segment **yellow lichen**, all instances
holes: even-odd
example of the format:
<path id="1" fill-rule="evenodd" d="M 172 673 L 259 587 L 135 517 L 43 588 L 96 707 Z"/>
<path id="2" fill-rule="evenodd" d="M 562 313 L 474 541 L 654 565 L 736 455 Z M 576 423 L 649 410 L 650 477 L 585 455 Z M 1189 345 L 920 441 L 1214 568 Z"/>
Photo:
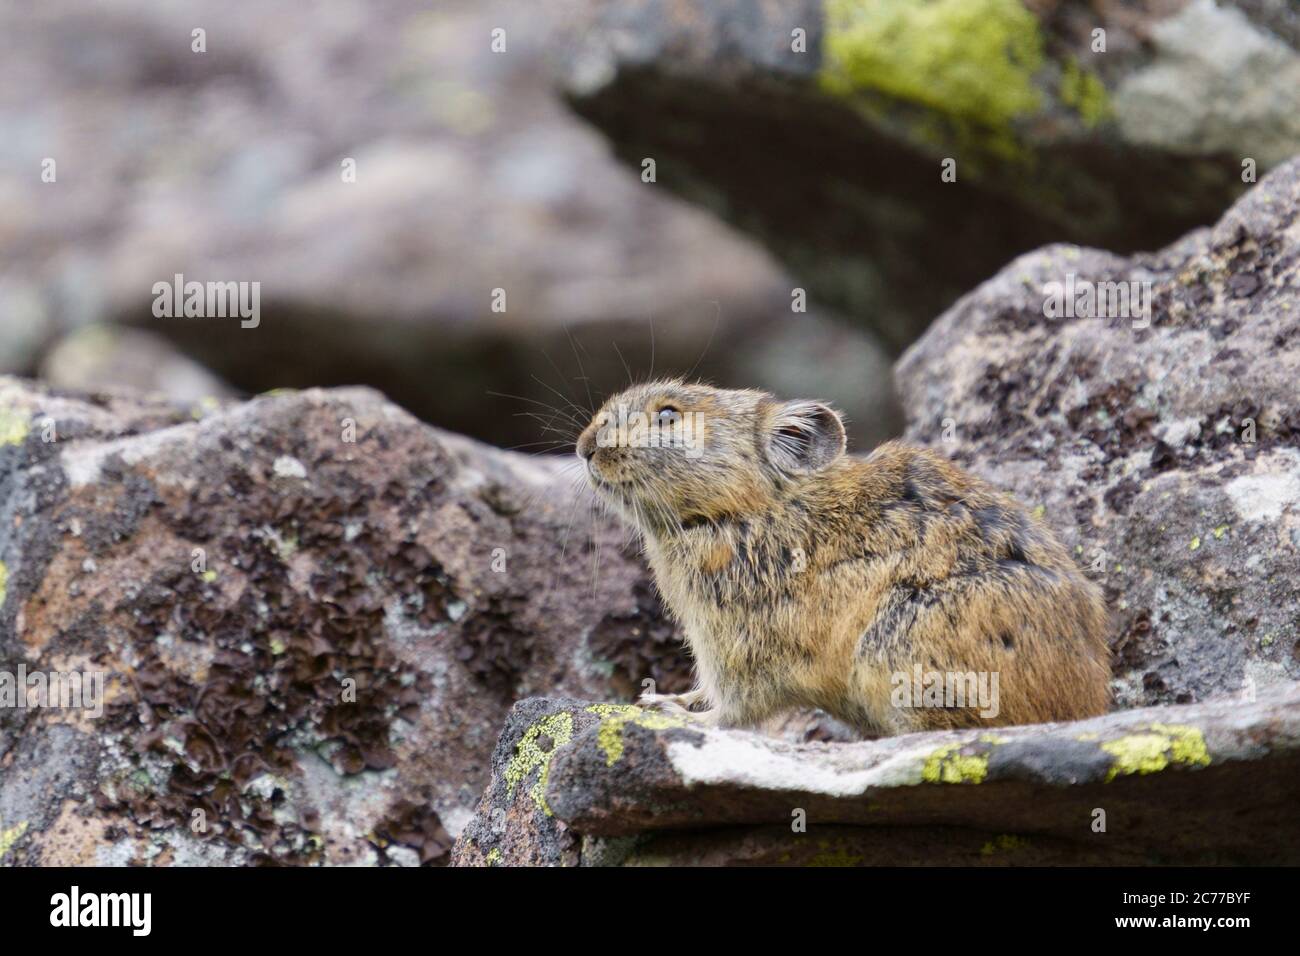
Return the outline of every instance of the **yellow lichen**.
<path id="1" fill-rule="evenodd" d="M 2 561 L 0 561 L 0 608 L 4 608 L 3 607 L 7 598 L 7 588 L 9 576 L 7 565 Z"/>
<path id="2" fill-rule="evenodd" d="M 545 798 L 545 790 L 551 761 L 556 750 L 571 740 L 573 735 L 573 716 L 566 712 L 560 712 L 546 717 L 530 726 L 516 746 L 516 752 L 507 765 L 505 772 L 509 795 L 513 796 L 516 787 L 530 774 L 537 770 L 537 778 L 528 792 L 536 804 L 548 816 L 554 815 Z M 549 738 L 550 746 L 543 749 L 540 742 L 542 737 Z"/>
<path id="3" fill-rule="evenodd" d="M 1185 725 L 1151 724 L 1147 732 L 1128 735 L 1102 744 L 1101 748 L 1115 758 L 1106 778 L 1107 783 L 1122 775 L 1143 775 L 1162 771 L 1174 764 L 1192 767 L 1209 766 L 1211 760 L 1203 735 L 1197 728 Z"/>
<path id="4" fill-rule="evenodd" d="M 191 408 L 191 416 L 196 420 L 201 420 L 213 412 L 220 410 L 221 404 L 219 400 L 212 396 L 204 396 L 197 401 Z"/>
<path id="5" fill-rule="evenodd" d="M 1083 70 L 1075 60 L 1069 59 L 1063 64 L 1059 95 L 1061 102 L 1075 110 L 1079 115 L 1085 126 L 1091 129 L 1113 112 L 1105 86 L 1096 74 Z"/>
<path id="6" fill-rule="evenodd" d="M 595 714 L 602 717 L 607 717 L 617 715 L 634 715 L 640 712 L 641 708 L 634 705 L 626 704 L 599 703 L 590 705 L 586 708 L 587 712 Z"/>
<path id="7" fill-rule="evenodd" d="M 30 431 L 29 417 L 9 409 L 0 408 L 0 447 L 10 445 L 19 445 L 26 439 Z"/>
<path id="8" fill-rule="evenodd" d="M 502 851 L 498 848 L 493 848 L 486 854 L 486 861 L 489 866 L 495 866 L 502 860 L 503 856 Z"/>
<path id="9" fill-rule="evenodd" d="M 981 855 L 991 856 L 998 851 L 1014 851 L 1030 847 L 1030 842 L 1026 839 L 1015 835 L 1003 834 L 998 836 L 992 841 L 986 842 L 981 849 Z"/>
<path id="10" fill-rule="evenodd" d="M 606 755 L 607 766 L 612 766 L 622 758 L 625 746 L 623 736 L 624 729 L 630 723 L 649 730 L 658 730 L 688 726 L 688 720 L 684 716 L 648 710 L 632 705 L 610 704 L 595 704 L 587 707 L 587 711 L 603 717 L 597 733 L 598 743 Z"/>
<path id="11" fill-rule="evenodd" d="M 959 753 L 960 745 L 953 744 L 938 749 L 927 757 L 922 768 L 922 780 L 931 783 L 981 783 L 987 774 L 988 760 L 987 755 L 964 755 Z"/>
<path id="12" fill-rule="evenodd" d="M 1011 154 L 1015 149 L 1011 121 L 1039 112 L 1042 98 L 1034 77 L 1044 62 L 1043 43 L 1036 18 L 1017 0 L 932 0 L 923 4 L 908 0 L 826 0 L 822 82 L 827 90 L 839 96 L 864 91 L 912 103 L 955 121 L 958 134 L 980 132 L 993 150 Z"/>
<path id="13" fill-rule="evenodd" d="M 806 866 L 825 867 L 851 867 L 861 865 L 863 857 L 859 855 L 851 854 L 842 842 L 836 846 L 832 847 L 829 841 L 824 840 L 818 842 L 819 852 L 808 859 Z"/>
<path id="14" fill-rule="evenodd" d="M 28 822 L 24 821 L 6 830 L 0 827 L 0 860 L 2 860 L 12 847 L 26 832 L 28 828 Z"/>

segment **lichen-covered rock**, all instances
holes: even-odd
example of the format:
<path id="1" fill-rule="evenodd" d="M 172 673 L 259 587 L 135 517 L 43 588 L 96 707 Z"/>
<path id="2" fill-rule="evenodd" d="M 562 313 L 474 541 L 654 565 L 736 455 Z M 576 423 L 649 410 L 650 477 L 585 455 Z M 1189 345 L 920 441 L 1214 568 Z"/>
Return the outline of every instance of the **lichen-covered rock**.
<path id="1" fill-rule="evenodd" d="M 268 395 L 243 405 L 178 405 L 118 394 L 76 395 L 0 378 L 0 695 L 18 673 L 100 674 L 102 710 L 0 707 L 0 863 L 443 862 L 488 780 L 491 749 L 514 699 L 545 691 L 617 698 L 647 678 L 684 690 L 687 669 L 639 562 L 623 547 L 624 533 L 577 496 L 564 464 L 494 450 L 423 425 L 373 392 L 357 389 Z"/>
<path id="2" fill-rule="evenodd" d="M 1262 691 L 1255 700 L 1225 698 L 1208 704 L 1137 709 L 1075 723 L 917 734 L 857 743 L 793 743 L 750 732 L 707 728 L 692 720 L 638 708 L 563 700 L 529 700 L 516 706 L 496 750 L 493 782 L 453 853 L 458 865 L 757 864 L 831 865 L 1008 864 L 1296 863 L 1300 858 L 1300 820 L 1292 810 L 1300 792 L 1300 683 Z"/>
<path id="3" fill-rule="evenodd" d="M 578 734 L 600 723 L 600 709 L 611 705 L 591 705 L 572 699 L 531 698 L 520 702 L 512 709 L 492 759 L 492 779 L 480 803 L 478 814 L 470 823 L 452 861 L 462 864 L 577 865 L 581 859 L 582 842 L 556 818 L 545 797 L 553 757 Z"/>
<path id="4" fill-rule="evenodd" d="M 1243 188 L 1244 162 L 1261 173 L 1300 149 L 1300 20 L 1287 0 L 1177 0 L 1151 4 L 1024 2 L 1020 0 L 717 0 L 689 5 L 656 0 L 573 0 L 571 51 L 563 59 L 569 92 L 576 109 L 610 136 L 622 158 L 638 167 L 654 158 L 659 183 L 705 204 L 762 238 L 821 298 L 846 310 L 901 351 L 936 314 L 1015 255 L 1057 239 L 1124 251 L 1154 248 L 1214 219 Z M 947 160 L 954 161 L 955 182 L 941 178 Z"/>
<path id="5" fill-rule="evenodd" d="M 1114 637 L 1119 705 L 1205 700 L 1216 694 L 1300 678 L 1300 242 L 1300 159 L 1278 168 L 1210 229 L 1197 231 L 1162 252 L 1128 258 L 1072 246 L 1056 245 L 1022 257 L 955 305 L 898 364 L 909 419 L 908 439 L 932 445 L 1037 508 L 1104 588 L 1115 614 Z M 1144 300 L 1147 312 L 1097 307 L 1102 293 L 1112 306 L 1115 293 L 1133 293 L 1130 307 Z M 1048 318 L 1068 284 L 1075 288 L 1073 315 Z"/>

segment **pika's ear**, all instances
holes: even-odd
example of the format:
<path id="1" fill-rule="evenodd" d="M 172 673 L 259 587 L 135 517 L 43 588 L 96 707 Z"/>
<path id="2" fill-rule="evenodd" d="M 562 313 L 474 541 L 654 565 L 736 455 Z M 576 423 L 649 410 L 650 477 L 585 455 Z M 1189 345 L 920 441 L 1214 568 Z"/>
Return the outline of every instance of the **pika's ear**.
<path id="1" fill-rule="evenodd" d="M 830 407 L 811 401 L 793 401 L 778 406 L 772 416 L 767 435 L 767 453 L 770 460 L 778 469 L 793 474 L 812 474 L 828 466 L 845 452 L 846 444 L 845 430 L 839 415 Z"/>

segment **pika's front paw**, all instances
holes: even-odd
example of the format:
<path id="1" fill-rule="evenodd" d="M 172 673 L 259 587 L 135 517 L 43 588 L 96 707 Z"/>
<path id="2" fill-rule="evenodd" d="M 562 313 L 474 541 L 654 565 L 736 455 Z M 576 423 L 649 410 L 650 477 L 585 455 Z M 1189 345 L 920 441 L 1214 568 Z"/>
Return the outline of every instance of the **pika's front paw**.
<path id="1" fill-rule="evenodd" d="M 637 701 L 640 706 L 662 711 L 697 716 L 691 712 L 691 708 L 703 702 L 703 694 L 698 690 L 682 694 L 670 695 L 647 693 L 643 693 Z"/>

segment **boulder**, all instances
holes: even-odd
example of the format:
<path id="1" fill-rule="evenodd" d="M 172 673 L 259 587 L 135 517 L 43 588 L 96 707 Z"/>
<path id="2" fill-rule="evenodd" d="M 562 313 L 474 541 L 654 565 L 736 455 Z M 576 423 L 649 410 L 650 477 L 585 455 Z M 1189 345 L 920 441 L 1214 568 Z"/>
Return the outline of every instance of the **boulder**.
<path id="1" fill-rule="evenodd" d="M 909 418 L 907 439 L 932 446 L 1034 506 L 1097 578 L 1113 611 L 1118 704 L 1122 706 L 1206 700 L 1216 694 L 1300 678 L 1300 288 L 1300 160 L 1292 160 L 1269 176 L 1218 221 L 1157 253 L 1128 256 L 1057 244 L 1021 258 L 959 301 L 896 366 Z"/>
<path id="2" fill-rule="evenodd" d="M 45 355 L 40 364 L 39 379 L 52 387 L 90 391 L 118 388 L 157 394 L 177 401 L 192 403 L 213 399 L 235 397 L 232 389 L 202 366 L 183 354 L 165 338 L 140 330 L 104 324 L 91 324 L 83 327 L 59 340 Z"/>
<path id="3" fill-rule="evenodd" d="M 794 743 L 747 731 L 710 729 L 691 719 L 630 706 L 559 699 L 524 700 L 512 711 L 493 759 L 493 782 L 453 851 L 456 865 L 1006 865 L 1293 864 L 1300 860 L 1300 821 L 1292 810 L 1300 792 L 1300 684 L 1262 691 L 1255 700 L 1225 698 L 1214 703 L 1129 710 L 1075 723 L 915 734 L 856 743 Z"/>
<path id="4" fill-rule="evenodd" d="M 947 306 L 1016 255 L 1053 241 L 1070 241 L 1126 252 L 1158 247 L 1217 217 L 1253 177 L 1300 150 L 1300 20 L 1287 0 L 1177 0 L 1139 4 L 1078 4 L 1013 0 L 789 0 L 715 0 L 687 5 L 663 0 L 570 0 L 568 53 L 560 59 L 574 109 L 608 135 L 619 155 L 638 170 L 652 158 L 661 183 L 757 236 L 815 293 L 900 352 Z"/>
<path id="5" fill-rule="evenodd" d="M 489 780 L 491 748 L 515 699 L 540 692 L 626 700 L 648 676 L 664 687 L 686 689 L 688 667 L 643 568 L 618 528 L 579 493 L 568 465 L 493 449 L 437 431 L 365 389 L 275 394 L 243 404 L 175 403 L 123 393 L 78 394 L 0 378 L 0 701 L 0 814 L 0 862 L 25 864 L 441 863 Z M 86 676 L 84 707 L 17 706 L 42 703 L 34 676 Z"/>

